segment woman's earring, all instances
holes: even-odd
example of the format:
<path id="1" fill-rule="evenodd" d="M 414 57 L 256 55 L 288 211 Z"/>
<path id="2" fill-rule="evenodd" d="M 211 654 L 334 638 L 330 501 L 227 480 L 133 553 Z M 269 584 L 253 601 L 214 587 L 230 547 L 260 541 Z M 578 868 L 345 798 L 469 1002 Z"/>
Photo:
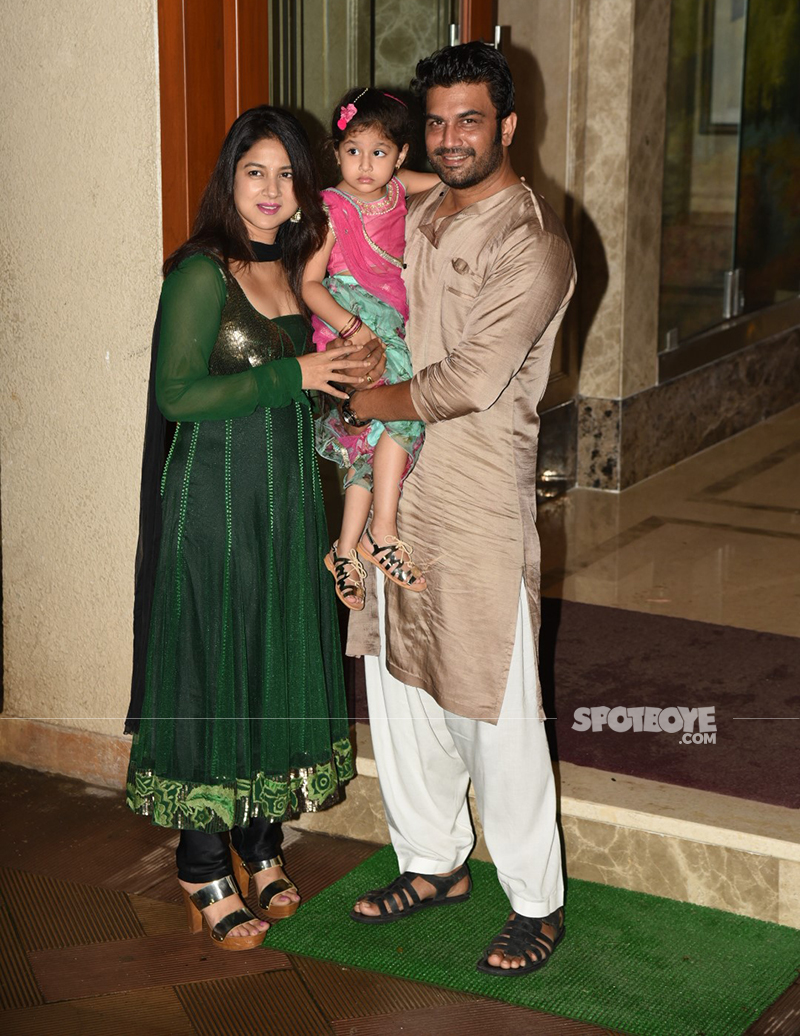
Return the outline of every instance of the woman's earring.
<path id="1" fill-rule="evenodd" d="M 290 218 L 290 222 L 295 223 L 295 224 L 300 222 L 302 217 L 302 210 L 298 207 L 294 214 Z"/>

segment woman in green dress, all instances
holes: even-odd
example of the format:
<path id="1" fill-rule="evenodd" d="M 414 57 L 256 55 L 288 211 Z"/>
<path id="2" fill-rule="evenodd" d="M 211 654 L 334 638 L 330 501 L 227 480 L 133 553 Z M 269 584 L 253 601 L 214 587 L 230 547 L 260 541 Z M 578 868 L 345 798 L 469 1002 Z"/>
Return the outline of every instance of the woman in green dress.
<path id="1" fill-rule="evenodd" d="M 280 109 L 263 106 L 244 113 L 232 125 L 202 200 L 191 238 L 167 259 L 154 351 L 155 397 L 162 416 L 178 424 L 160 479 L 160 542 L 154 557 L 152 604 L 138 635 L 148 646 L 140 680 L 143 701 L 133 700 L 126 728 L 134 732 L 127 788 L 128 806 L 161 826 L 179 829 L 178 874 L 193 931 L 205 920 L 217 946 L 243 950 L 260 943 L 268 924 L 247 910 L 237 889 L 254 877 L 261 906 L 271 918 L 294 914 L 300 897 L 282 870 L 280 821 L 302 811 L 317 811 L 338 801 L 342 784 L 353 776 L 334 595 L 323 561 L 328 547 L 308 390 L 346 396 L 336 385 L 356 385 L 381 372 L 382 352 L 343 345 L 317 353 L 299 291 L 304 263 L 324 240 L 326 226 L 308 141 L 298 121 Z"/>

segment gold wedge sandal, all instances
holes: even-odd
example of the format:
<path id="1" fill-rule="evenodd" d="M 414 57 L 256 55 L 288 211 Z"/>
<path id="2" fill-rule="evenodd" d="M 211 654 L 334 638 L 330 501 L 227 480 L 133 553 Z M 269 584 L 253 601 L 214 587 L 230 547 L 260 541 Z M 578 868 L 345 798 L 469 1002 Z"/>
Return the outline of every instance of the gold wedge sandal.
<path id="1" fill-rule="evenodd" d="M 274 903 L 276 899 L 287 892 L 298 892 L 296 886 L 286 878 L 279 878 L 265 886 L 261 891 L 258 898 L 259 906 L 271 919 L 285 919 L 294 915 L 300 905 L 299 901 L 290 901 L 286 903 Z M 284 866 L 283 858 L 279 855 L 269 859 L 250 862 L 244 862 L 232 846 L 231 853 L 236 879 L 243 896 L 247 895 L 250 877 L 263 870 Z"/>
<path id="2" fill-rule="evenodd" d="M 191 932 L 197 935 L 202 929 L 205 918 L 201 911 L 212 904 L 240 894 L 230 874 L 224 877 L 209 883 L 194 893 L 182 889 L 187 912 L 187 918 Z M 259 920 L 247 907 L 239 908 L 224 916 L 213 928 L 206 922 L 211 939 L 218 948 L 230 951 L 241 951 L 256 948 L 262 944 L 267 929 L 253 935 L 237 937 L 228 937 L 235 928 L 246 922 Z"/>

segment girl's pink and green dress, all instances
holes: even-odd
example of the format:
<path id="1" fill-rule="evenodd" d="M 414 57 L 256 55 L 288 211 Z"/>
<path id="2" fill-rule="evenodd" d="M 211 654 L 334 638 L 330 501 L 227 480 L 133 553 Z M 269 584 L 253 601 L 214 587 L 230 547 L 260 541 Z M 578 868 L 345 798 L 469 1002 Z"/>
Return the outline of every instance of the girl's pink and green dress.
<path id="1" fill-rule="evenodd" d="M 335 239 L 323 285 L 344 309 L 359 316 L 386 346 L 386 369 L 379 384 L 393 384 L 410 379 L 413 374 L 410 354 L 405 342 L 405 324 L 408 318 L 407 296 L 402 278 L 406 215 L 405 188 L 396 176 L 386 186 L 385 196 L 373 202 L 363 202 L 336 188 L 325 189 L 321 194 Z M 331 406 L 316 422 L 316 447 L 321 456 L 348 470 L 343 486 L 355 484 L 372 491 L 375 447 L 384 431 L 408 454 L 400 485 L 412 470 L 424 440 L 424 424 L 419 421 L 371 422 L 359 430 L 344 424 L 337 409 Z M 337 332 L 318 317 L 313 317 L 314 341 L 318 349 L 325 349 Z"/>

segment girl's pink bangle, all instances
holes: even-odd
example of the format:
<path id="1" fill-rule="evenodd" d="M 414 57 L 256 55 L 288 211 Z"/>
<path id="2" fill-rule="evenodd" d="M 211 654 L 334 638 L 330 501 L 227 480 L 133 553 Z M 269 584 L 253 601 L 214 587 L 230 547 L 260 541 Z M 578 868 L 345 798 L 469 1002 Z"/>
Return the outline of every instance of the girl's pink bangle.
<path id="1" fill-rule="evenodd" d="M 352 327 L 348 327 L 341 331 L 339 337 L 345 340 L 347 340 L 355 335 L 360 330 L 363 325 L 363 323 L 360 318 L 356 318 L 356 322 Z"/>

